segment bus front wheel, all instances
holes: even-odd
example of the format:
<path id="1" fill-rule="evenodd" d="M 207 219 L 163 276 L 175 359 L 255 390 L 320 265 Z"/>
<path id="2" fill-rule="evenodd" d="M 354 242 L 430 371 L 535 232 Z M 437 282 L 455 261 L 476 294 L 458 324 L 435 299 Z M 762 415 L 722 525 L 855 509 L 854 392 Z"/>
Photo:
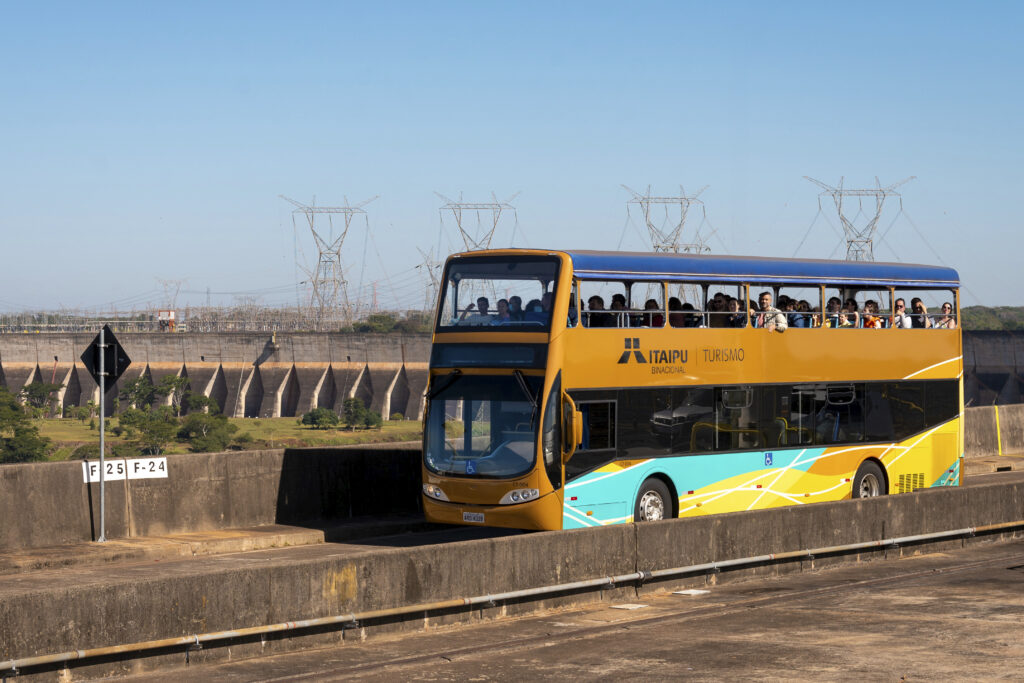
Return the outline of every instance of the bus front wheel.
<path id="1" fill-rule="evenodd" d="M 650 478 L 644 481 L 641 487 L 636 500 L 634 512 L 634 522 L 661 520 L 672 515 L 672 501 L 667 487 L 660 479 Z"/>
<path id="2" fill-rule="evenodd" d="M 884 475 L 880 467 L 874 461 L 865 461 L 860 466 L 853 480 L 852 495 L 853 499 L 876 497 L 884 494 Z"/>

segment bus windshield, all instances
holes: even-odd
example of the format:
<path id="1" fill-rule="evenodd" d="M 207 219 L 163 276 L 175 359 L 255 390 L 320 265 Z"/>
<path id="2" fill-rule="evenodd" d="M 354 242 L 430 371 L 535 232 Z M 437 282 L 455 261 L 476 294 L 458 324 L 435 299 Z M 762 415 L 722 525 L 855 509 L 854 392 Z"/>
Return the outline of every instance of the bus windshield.
<path id="1" fill-rule="evenodd" d="M 501 478 L 518 476 L 530 471 L 535 461 L 536 441 L 540 419 L 540 394 L 542 386 L 542 377 L 524 375 L 518 372 L 514 375 L 452 375 L 451 379 L 439 378 L 440 392 L 430 397 L 425 434 L 424 461 L 430 470 L 439 474 Z"/>
<path id="2" fill-rule="evenodd" d="M 543 331 L 549 328 L 554 297 L 553 290 L 559 263 L 556 258 L 540 256 L 494 256 L 452 260 L 446 269 L 443 295 L 437 322 L 438 330 L 458 330 L 472 327 L 474 331 L 491 329 L 500 330 L 520 329 L 526 331 Z"/>

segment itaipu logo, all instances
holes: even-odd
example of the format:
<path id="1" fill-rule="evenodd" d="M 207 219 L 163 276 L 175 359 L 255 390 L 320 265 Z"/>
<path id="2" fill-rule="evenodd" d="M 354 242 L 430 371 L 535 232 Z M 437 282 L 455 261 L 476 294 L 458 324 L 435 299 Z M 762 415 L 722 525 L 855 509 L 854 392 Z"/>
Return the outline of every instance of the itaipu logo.
<path id="1" fill-rule="evenodd" d="M 639 338 L 624 338 L 624 349 L 617 364 L 628 364 L 632 356 L 637 364 L 651 364 L 651 374 L 672 374 L 685 373 L 684 365 L 688 359 L 688 351 L 684 349 L 649 349 L 646 354 L 641 350 Z"/>

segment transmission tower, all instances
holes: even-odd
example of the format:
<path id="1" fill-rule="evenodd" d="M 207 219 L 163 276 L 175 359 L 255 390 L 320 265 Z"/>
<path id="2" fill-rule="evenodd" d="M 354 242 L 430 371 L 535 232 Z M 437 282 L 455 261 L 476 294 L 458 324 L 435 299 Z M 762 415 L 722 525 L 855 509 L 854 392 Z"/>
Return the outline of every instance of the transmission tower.
<path id="1" fill-rule="evenodd" d="M 181 288 L 185 281 L 180 279 L 176 280 L 155 278 L 164 290 L 164 304 L 168 309 L 173 310 L 177 309 L 176 300 Z"/>
<path id="2" fill-rule="evenodd" d="M 872 189 L 843 189 L 844 178 L 841 177 L 838 187 L 833 187 L 813 178 L 803 176 L 809 181 L 824 189 L 819 195 L 819 211 L 822 198 L 827 195 L 832 197 L 842 224 L 847 245 L 846 260 L 857 261 L 874 261 L 873 241 L 886 199 L 891 196 L 898 198 L 902 212 L 902 196 L 894 189 L 916 178 L 912 176 L 883 188 L 876 175 L 876 187 Z M 864 226 L 858 228 L 853 223 L 863 213 L 866 217 L 863 206 L 865 197 L 873 197 L 875 201 L 875 213 Z M 844 200 L 847 196 L 857 198 L 858 213 L 853 220 L 849 219 L 844 209 Z"/>
<path id="3" fill-rule="evenodd" d="M 415 267 L 427 275 L 428 283 L 425 292 L 424 311 L 430 311 L 436 303 L 438 293 L 440 284 L 440 271 L 442 264 L 435 256 L 433 247 L 427 253 L 417 247 L 417 249 L 423 258 L 423 262 Z"/>
<path id="4" fill-rule="evenodd" d="M 312 304 L 318 327 L 322 326 L 340 310 L 344 321 L 352 317 L 341 255 L 342 246 L 355 216 L 362 214 L 369 232 L 367 212 L 362 208 L 380 196 L 378 195 L 350 207 L 346 196 L 344 206 L 336 207 L 315 206 L 303 204 L 283 195 L 278 196 L 296 206 L 292 213 L 293 227 L 296 215 L 301 214 L 305 216 L 318 250 L 317 265 L 309 270 L 304 264 L 299 265 L 306 273 L 312 288 Z M 340 215 L 343 220 L 339 235 L 334 237 L 334 215 Z M 323 233 L 323 218 L 317 219 L 326 215 L 329 230 L 326 238 Z"/>
<path id="5" fill-rule="evenodd" d="M 650 186 L 644 195 L 626 186 L 621 186 L 634 196 L 627 203 L 627 211 L 630 205 L 637 204 L 641 209 L 648 232 L 652 248 L 656 252 L 683 253 L 710 253 L 710 248 L 707 243 L 707 239 L 695 232 L 694 241 L 689 243 L 682 243 L 683 232 L 690 208 L 694 205 L 700 206 L 702 212 L 706 211 L 704 205 L 698 197 L 708 186 L 704 187 L 693 195 L 686 195 L 684 188 L 680 186 L 680 196 L 652 196 Z M 658 205 L 663 206 L 665 213 L 661 226 L 655 225 L 651 210 Z M 677 206 L 679 211 L 678 220 L 672 225 L 674 213 L 670 210 Z"/>
<path id="6" fill-rule="evenodd" d="M 445 204 L 438 208 L 443 227 L 444 217 L 450 210 L 465 246 L 466 251 L 472 251 L 489 249 L 503 212 L 511 211 L 518 226 L 518 220 L 515 207 L 509 203 L 521 193 L 516 193 L 504 201 L 499 201 L 494 192 L 491 193 L 492 203 L 482 203 L 464 202 L 461 193 L 457 202 L 439 193 L 434 192 Z M 476 226 L 472 233 L 464 223 L 465 214 L 471 214 L 475 219 Z M 488 212 L 490 213 L 490 227 L 482 221 Z M 515 229 L 513 229 L 513 239 L 515 234 Z"/>

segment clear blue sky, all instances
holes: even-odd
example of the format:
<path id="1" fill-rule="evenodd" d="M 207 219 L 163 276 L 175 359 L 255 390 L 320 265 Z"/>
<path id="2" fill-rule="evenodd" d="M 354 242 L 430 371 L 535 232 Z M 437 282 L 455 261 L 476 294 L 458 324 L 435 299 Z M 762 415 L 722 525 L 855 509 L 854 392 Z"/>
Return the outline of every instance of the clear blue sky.
<path id="1" fill-rule="evenodd" d="M 478 201 L 517 193 L 519 244 L 556 248 L 643 248 L 636 214 L 628 214 L 623 184 L 665 195 L 702 188 L 712 248 L 719 253 L 791 256 L 811 228 L 798 257 L 843 257 L 833 207 L 818 216 L 818 191 L 803 175 L 856 188 L 918 176 L 902 188 L 905 216 L 887 209 L 877 259 L 952 265 L 966 283 L 965 303 L 1022 304 L 1020 205 L 1024 152 L 1022 86 L 1024 4 L 1008 3 L 419 3 L 46 3 L 3 3 L 0 25 L 0 255 L 0 311 L 160 304 L 163 292 L 156 279 L 184 280 L 182 302 L 231 303 L 235 291 L 269 305 L 295 303 L 296 261 L 316 254 L 306 227 L 294 232 L 290 207 L 278 194 L 329 206 L 381 196 L 367 207 L 372 241 L 357 222 L 344 251 L 350 289 L 377 281 L 381 304 L 422 300 L 416 247 L 449 249 L 457 244 L 453 222 L 440 223 L 436 192 Z M 511 240 L 512 222 L 502 222 L 495 244 Z"/>

